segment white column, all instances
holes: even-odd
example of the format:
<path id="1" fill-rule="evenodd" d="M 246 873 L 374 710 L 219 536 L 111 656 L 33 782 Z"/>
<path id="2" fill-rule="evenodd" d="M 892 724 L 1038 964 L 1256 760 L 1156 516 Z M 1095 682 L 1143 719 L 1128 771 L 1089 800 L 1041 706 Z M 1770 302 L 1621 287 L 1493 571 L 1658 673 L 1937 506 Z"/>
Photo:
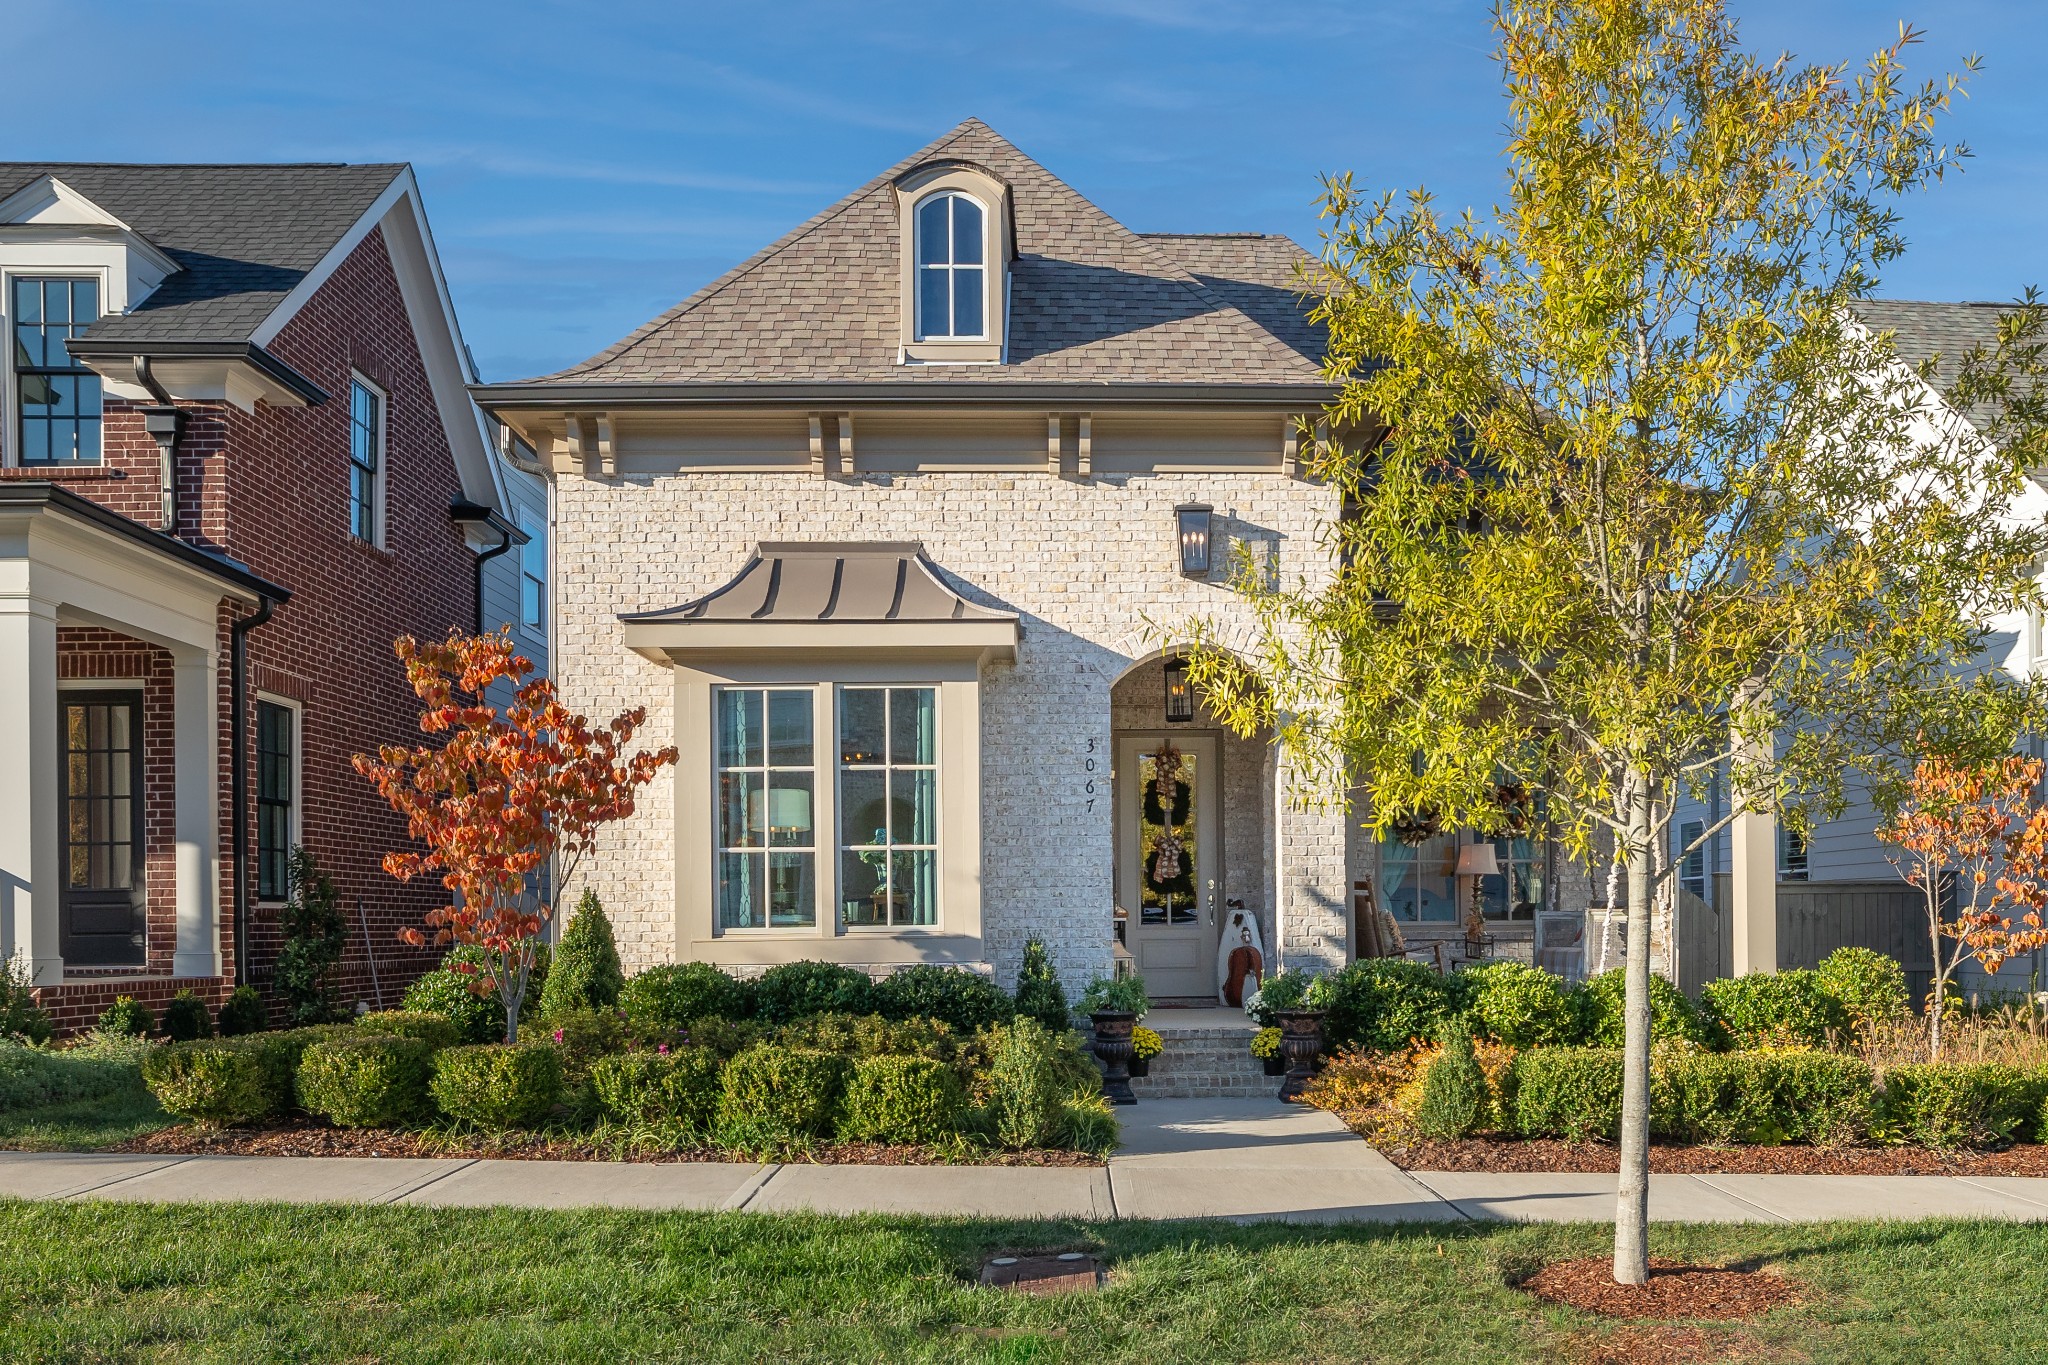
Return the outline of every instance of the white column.
<path id="1" fill-rule="evenodd" d="M 1349 958 L 1348 881 L 1345 813 L 1334 804 L 1317 809 L 1310 794 L 1290 792 L 1290 770 L 1276 747 L 1273 767 L 1274 803 L 1275 936 L 1272 968 L 1301 967 L 1330 972 L 1344 966 Z"/>
<path id="2" fill-rule="evenodd" d="M 54 606 L 27 595 L 28 565 L 21 561 L 19 582 L 0 581 L 0 752 L 10 776 L 0 780 L 0 954 L 27 958 L 36 985 L 56 985 L 64 976 L 60 945 L 61 845 L 57 687 L 57 632 Z"/>
<path id="3" fill-rule="evenodd" d="M 1731 826 L 1732 859 L 1731 898 L 1732 953 L 1727 968 L 1732 976 L 1777 972 L 1777 821 L 1769 809 L 1757 809 L 1731 776 L 1731 796 L 1738 810 Z M 1767 741 L 1738 741 L 1740 766 L 1755 772 L 1757 784 L 1767 783 L 1772 754 Z"/>
<path id="4" fill-rule="evenodd" d="M 174 783 L 176 936 L 172 975 L 183 978 L 219 976 L 222 967 L 216 911 L 219 809 L 217 668 L 213 652 L 182 648 L 174 654 Z"/>

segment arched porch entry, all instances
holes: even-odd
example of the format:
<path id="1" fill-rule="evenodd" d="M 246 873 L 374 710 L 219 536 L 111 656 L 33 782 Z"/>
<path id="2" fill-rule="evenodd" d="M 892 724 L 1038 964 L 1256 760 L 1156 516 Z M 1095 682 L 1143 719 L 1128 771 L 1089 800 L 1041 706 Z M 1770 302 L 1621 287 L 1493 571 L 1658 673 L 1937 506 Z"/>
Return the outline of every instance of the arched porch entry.
<path id="1" fill-rule="evenodd" d="M 1156 653 L 1132 664 L 1112 685 L 1112 797 L 1116 933 L 1157 1002 L 1212 1005 L 1219 995 L 1219 944 L 1235 912 L 1242 911 L 1257 925 L 1257 940 L 1270 972 L 1274 954 L 1274 884 L 1275 772 L 1272 743 L 1265 732 L 1245 739 L 1228 730 L 1195 698 L 1191 720 L 1168 719 L 1166 655 Z"/>

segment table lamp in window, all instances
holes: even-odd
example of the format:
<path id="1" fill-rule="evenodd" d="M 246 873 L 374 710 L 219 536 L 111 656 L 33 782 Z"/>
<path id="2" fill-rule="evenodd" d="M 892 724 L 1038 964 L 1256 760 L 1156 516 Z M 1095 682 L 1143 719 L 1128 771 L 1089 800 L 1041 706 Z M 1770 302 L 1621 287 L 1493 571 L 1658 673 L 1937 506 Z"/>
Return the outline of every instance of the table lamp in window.
<path id="1" fill-rule="evenodd" d="M 1485 877 L 1499 875 L 1500 869 L 1496 849 L 1490 842 L 1481 842 L 1461 846 L 1455 870 L 1459 877 L 1469 879 L 1468 912 L 1465 921 L 1467 939 L 1477 942 L 1484 936 L 1485 923 L 1482 906 L 1480 884 Z"/>

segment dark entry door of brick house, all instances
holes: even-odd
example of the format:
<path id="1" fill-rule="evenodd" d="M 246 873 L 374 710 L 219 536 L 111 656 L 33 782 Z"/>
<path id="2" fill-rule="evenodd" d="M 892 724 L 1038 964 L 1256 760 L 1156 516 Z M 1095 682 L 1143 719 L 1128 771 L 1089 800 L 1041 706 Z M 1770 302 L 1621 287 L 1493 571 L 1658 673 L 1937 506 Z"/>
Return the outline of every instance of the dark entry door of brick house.
<path id="1" fill-rule="evenodd" d="M 61 952 L 67 963 L 85 966 L 142 965 L 146 954 L 143 818 L 143 760 L 142 705 L 140 693 L 117 691 L 74 691 L 60 695 L 60 746 L 64 789 L 65 877 L 61 901 Z"/>

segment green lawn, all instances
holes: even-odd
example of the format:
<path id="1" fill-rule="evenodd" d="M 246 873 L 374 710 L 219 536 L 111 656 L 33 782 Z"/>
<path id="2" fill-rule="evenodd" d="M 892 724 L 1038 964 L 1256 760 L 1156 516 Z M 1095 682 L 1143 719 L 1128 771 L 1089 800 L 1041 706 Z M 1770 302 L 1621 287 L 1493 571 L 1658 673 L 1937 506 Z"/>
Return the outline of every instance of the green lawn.
<path id="1" fill-rule="evenodd" d="M 1548 1260 L 1605 1250 L 1602 1227 L 1297 1228 L 1145 1223 L 1032 1224 L 880 1218 L 242 1206 L 161 1207 L 0 1202 L 0 1361 L 721 1361 L 1276 1362 L 1573 1360 L 1614 1329 L 1562 1310 L 1539 1307 L 1506 1286 L 1512 1277 Z M 2048 1359 L 2048 1315 L 2036 1310 L 2048 1285 L 2048 1232 L 2018 1225 L 1942 1224 L 1658 1229 L 1657 1255 L 1774 1261 L 1811 1288 L 1810 1300 L 1745 1328 L 1708 1324 L 1709 1345 L 1767 1360 L 1989 1362 Z M 1113 1281 L 1098 1293 L 1041 1301 L 973 1286 L 969 1280 L 985 1254 L 1070 1244 L 1099 1250 L 1114 1268 Z"/>
<path id="2" fill-rule="evenodd" d="M 0 1114 L 0 1149 L 38 1151 L 94 1151 L 127 1141 L 177 1122 L 161 1109 L 138 1079 L 133 1087 L 101 1098 Z"/>

